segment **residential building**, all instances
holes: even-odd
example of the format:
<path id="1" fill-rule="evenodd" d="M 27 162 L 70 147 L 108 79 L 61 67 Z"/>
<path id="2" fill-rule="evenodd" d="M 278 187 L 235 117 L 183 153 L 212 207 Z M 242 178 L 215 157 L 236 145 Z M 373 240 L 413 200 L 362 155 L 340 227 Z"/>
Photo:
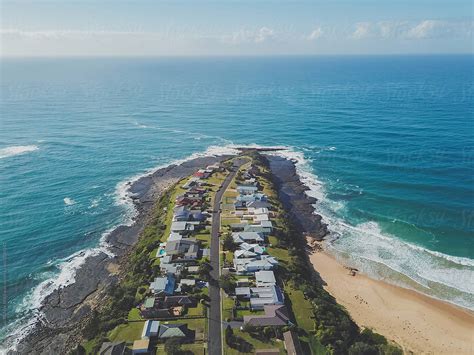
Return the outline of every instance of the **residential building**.
<path id="1" fill-rule="evenodd" d="M 266 314 L 262 315 L 244 315 L 243 320 L 244 324 L 248 324 L 254 326 L 259 326 L 263 327 L 268 326 L 284 326 L 290 324 L 290 320 L 288 311 L 285 305 L 267 305 L 263 308 Z"/>
<path id="2" fill-rule="evenodd" d="M 175 278 L 171 275 L 166 275 L 168 276 L 160 277 L 156 277 L 154 281 L 150 284 L 150 289 L 154 294 L 159 295 L 163 294 L 167 295 L 171 295 L 174 293 L 175 283 Z"/>
<path id="3" fill-rule="evenodd" d="M 284 302 L 284 298 L 283 293 L 279 287 L 275 285 L 267 287 L 254 287 L 250 288 L 251 293 L 250 300 L 250 305 L 251 309 L 255 310 L 264 309 L 265 306 L 270 305 L 282 305 Z"/>
<path id="4" fill-rule="evenodd" d="M 159 329 L 158 338 L 164 340 L 168 339 L 169 338 L 182 338 L 186 337 L 187 333 L 187 328 L 186 324 L 161 324 Z"/>
<path id="5" fill-rule="evenodd" d="M 261 270 L 263 271 L 257 271 L 255 274 L 256 283 L 257 287 L 265 287 L 272 286 L 276 284 L 276 281 L 275 276 L 273 271 L 265 270 Z"/>
<path id="6" fill-rule="evenodd" d="M 135 340 L 133 344 L 132 350 L 132 354 L 145 354 L 149 352 L 150 340 L 148 339 L 141 339 L 139 340 Z"/>
<path id="7" fill-rule="evenodd" d="M 260 234 L 256 232 L 249 231 L 247 232 L 236 232 L 232 233 L 232 236 L 235 243 L 240 244 L 244 243 L 255 244 L 260 244 L 265 242 L 265 239 Z"/>
<path id="8" fill-rule="evenodd" d="M 160 326 L 160 322 L 159 321 L 147 320 L 144 324 L 141 337 L 143 339 L 149 339 L 158 335 L 158 331 Z"/>

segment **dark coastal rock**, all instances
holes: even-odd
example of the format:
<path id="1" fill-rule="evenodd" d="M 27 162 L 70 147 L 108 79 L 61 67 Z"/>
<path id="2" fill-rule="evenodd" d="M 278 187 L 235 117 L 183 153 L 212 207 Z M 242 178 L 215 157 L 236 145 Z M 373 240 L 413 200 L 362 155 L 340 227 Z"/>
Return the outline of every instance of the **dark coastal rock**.
<path id="1" fill-rule="evenodd" d="M 45 298 L 40 309 L 39 321 L 35 327 L 19 344 L 16 351 L 8 354 L 65 354 L 75 347 L 80 340 L 80 330 L 93 309 L 103 296 L 102 292 L 107 286 L 118 281 L 117 276 L 110 273 L 109 267 L 112 263 L 119 264 L 122 259 L 137 241 L 149 219 L 154 203 L 167 188 L 201 168 L 229 158 L 229 156 L 220 156 L 216 157 L 202 157 L 187 161 L 179 165 L 171 165 L 160 169 L 131 183 L 128 190 L 134 202 L 138 214 L 130 226 L 119 226 L 107 236 L 106 240 L 110 250 L 116 257 L 111 257 L 104 253 L 88 257 L 82 265 L 76 272 L 74 283 L 55 291 Z"/>
<path id="2" fill-rule="evenodd" d="M 327 225 L 322 222 L 322 217 L 315 213 L 314 205 L 317 201 L 317 199 L 307 196 L 308 187 L 302 183 L 299 176 L 296 171 L 296 167 L 293 161 L 277 156 L 267 155 L 274 182 L 278 190 L 279 197 L 284 207 L 300 232 L 321 241 L 328 234 Z"/>

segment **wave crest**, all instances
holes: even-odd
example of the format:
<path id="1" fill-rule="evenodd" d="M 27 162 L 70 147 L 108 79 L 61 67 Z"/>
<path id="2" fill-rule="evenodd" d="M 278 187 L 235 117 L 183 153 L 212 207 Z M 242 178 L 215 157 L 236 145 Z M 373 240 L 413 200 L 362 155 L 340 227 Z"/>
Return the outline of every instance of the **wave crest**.
<path id="1" fill-rule="evenodd" d="M 35 145 L 27 145 L 25 146 L 11 146 L 0 149 L 0 159 L 1 159 L 14 156 L 23 154 L 35 151 L 39 149 L 39 147 Z"/>

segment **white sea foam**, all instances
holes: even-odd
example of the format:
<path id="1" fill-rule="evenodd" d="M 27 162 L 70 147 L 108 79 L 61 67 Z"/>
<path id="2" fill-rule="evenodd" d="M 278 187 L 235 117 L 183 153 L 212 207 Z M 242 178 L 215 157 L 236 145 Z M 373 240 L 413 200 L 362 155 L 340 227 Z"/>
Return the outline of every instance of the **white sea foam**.
<path id="1" fill-rule="evenodd" d="M 35 151 L 39 149 L 39 147 L 35 145 L 28 145 L 24 146 L 13 146 L 7 147 L 0 149 L 0 159 L 1 159 L 14 156 L 23 154 Z"/>
<path id="2" fill-rule="evenodd" d="M 474 260 L 468 258 L 452 256 L 425 248 L 402 240 L 396 236 L 384 233 L 376 222 L 372 221 L 359 224 L 354 226 L 342 219 L 338 213 L 344 206 L 341 201 L 332 201 L 327 198 L 324 185 L 313 172 L 310 166 L 310 161 L 301 153 L 292 148 L 285 151 L 278 151 L 270 154 L 282 156 L 295 162 L 297 171 L 302 181 L 308 188 L 307 195 L 319 199 L 315 206 L 316 212 L 322 216 L 329 229 L 328 246 L 333 253 L 344 262 L 357 267 L 370 276 L 377 278 L 381 278 L 404 287 L 413 288 L 427 292 L 432 296 L 472 309 L 474 308 L 473 298 L 474 290 Z M 414 284 L 407 284 L 400 281 L 404 277 L 412 280 Z M 393 272 L 400 274 L 400 279 L 393 279 Z M 390 275 L 383 271 L 381 265 L 390 270 Z M 362 189 L 357 185 L 360 194 Z"/>
<path id="3" fill-rule="evenodd" d="M 63 199 L 65 205 L 70 206 L 75 204 L 76 202 L 76 201 L 69 197 L 67 197 Z"/>

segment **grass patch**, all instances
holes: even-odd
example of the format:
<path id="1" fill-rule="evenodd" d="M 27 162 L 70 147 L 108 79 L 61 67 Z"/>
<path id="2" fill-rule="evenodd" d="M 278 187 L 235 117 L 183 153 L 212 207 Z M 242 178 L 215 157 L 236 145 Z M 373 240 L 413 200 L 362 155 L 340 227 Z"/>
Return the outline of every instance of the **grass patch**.
<path id="1" fill-rule="evenodd" d="M 234 306 L 235 303 L 233 299 L 224 295 L 223 296 L 221 299 L 222 301 L 222 309 L 223 307 L 222 316 L 224 321 L 228 319 L 232 319 L 232 310 Z"/>
<path id="2" fill-rule="evenodd" d="M 198 302 L 197 307 L 189 308 L 188 307 L 187 315 L 192 316 L 201 316 L 205 313 L 202 312 L 204 311 L 203 304 L 199 303 Z"/>
<path id="3" fill-rule="evenodd" d="M 113 342 L 118 341 L 116 342 L 124 341 L 128 343 L 132 343 L 136 340 L 141 338 L 141 335 L 145 321 L 141 321 L 139 322 L 131 322 L 127 324 L 122 324 L 118 326 L 109 332 L 108 337 Z"/>
<path id="4" fill-rule="evenodd" d="M 314 322 L 311 316 L 313 315 L 313 311 L 311 302 L 305 298 L 303 293 L 301 290 L 295 289 L 290 286 L 286 286 L 285 289 L 287 295 L 293 307 L 292 308 L 298 326 L 308 332 L 314 331 Z"/>
<path id="5" fill-rule="evenodd" d="M 242 331 L 238 329 L 233 329 L 235 336 L 243 339 L 249 343 L 253 346 L 253 350 L 249 352 L 245 352 L 240 349 L 233 349 L 228 346 L 224 346 L 225 354 L 230 355 L 235 355 L 245 353 L 254 354 L 256 349 L 272 349 L 277 348 L 280 350 L 280 354 L 286 354 L 283 341 L 276 339 L 272 339 L 267 342 L 264 342 L 256 338 L 250 334 Z"/>
<path id="6" fill-rule="evenodd" d="M 143 320 L 142 316 L 141 318 L 140 310 L 136 308 L 132 308 L 129 313 L 128 316 L 128 320 L 130 321 Z"/>

